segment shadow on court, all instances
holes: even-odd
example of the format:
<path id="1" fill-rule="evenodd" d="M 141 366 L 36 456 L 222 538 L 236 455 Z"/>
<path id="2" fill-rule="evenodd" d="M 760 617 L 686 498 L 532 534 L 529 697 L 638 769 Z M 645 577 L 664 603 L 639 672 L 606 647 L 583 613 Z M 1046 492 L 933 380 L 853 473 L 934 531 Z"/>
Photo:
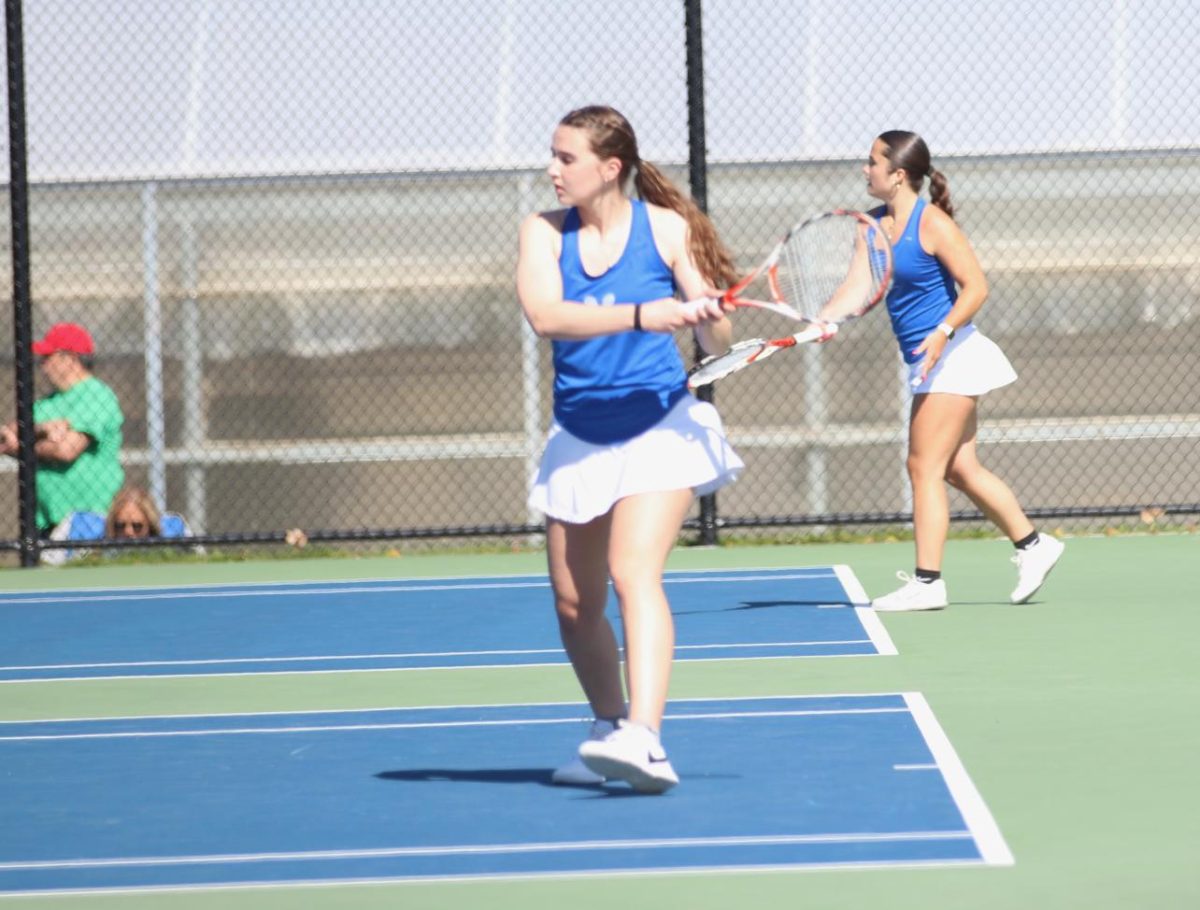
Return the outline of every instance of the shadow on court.
<path id="1" fill-rule="evenodd" d="M 515 784 L 535 784 L 559 790 L 575 790 L 590 793 L 598 797 L 622 797 L 645 796 L 617 781 L 607 784 L 553 784 L 551 768 L 472 769 L 421 768 L 379 772 L 374 776 L 379 779 L 391 781 L 427 783 L 461 782 L 466 783 Z M 718 779 L 735 780 L 740 779 L 740 775 L 706 773 L 687 776 L 698 779 Z"/>
<path id="2" fill-rule="evenodd" d="M 379 779 L 404 782 L 471 782 L 505 784 L 523 784 L 534 783 L 546 786 L 557 786 L 552 783 L 552 768 L 463 769 L 421 768 L 385 771 L 374 775 Z"/>
<path id="3" fill-rule="evenodd" d="M 792 607 L 807 607 L 838 606 L 850 608 L 852 604 L 832 602 L 828 600 L 807 600 L 789 599 L 787 600 L 752 601 L 744 601 L 738 604 L 718 609 L 688 610 L 671 610 L 673 616 L 699 615 L 709 615 L 750 610 Z"/>

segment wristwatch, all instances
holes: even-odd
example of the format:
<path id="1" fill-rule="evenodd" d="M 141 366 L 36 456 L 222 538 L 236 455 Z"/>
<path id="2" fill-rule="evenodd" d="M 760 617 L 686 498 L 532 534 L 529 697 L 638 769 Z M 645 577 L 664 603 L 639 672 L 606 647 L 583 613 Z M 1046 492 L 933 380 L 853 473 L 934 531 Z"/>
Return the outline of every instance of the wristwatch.
<path id="1" fill-rule="evenodd" d="M 947 339 L 953 339 L 956 330 L 952 325 L 947 322 L 942 322 L 937 327 L 937 329 L 944 333 Z"/>

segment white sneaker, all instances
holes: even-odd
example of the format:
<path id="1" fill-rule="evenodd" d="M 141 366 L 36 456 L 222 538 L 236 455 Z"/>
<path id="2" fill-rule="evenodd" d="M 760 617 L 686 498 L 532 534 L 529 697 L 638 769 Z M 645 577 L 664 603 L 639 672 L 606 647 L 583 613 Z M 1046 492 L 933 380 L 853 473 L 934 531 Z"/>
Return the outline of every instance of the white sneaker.
<path id="1" fill-rule="evenodd" d="M 1019 550 L 1010 560 L 1017 565 L 1018 583 L 1011 595 L 1011 601 L 1015 604 L 1023 603 L 1033 596 L 1042 585 L 1066 548 L 1064 543 L 1049 535 L 1040 533 L 1037 543 L 1024 550 Z"/>
<path id="2" fill-rule="evenodd" d="M 604 778 L 626 780 L 637 792 L 659 794 L 676 785 L 679 779 L 667 758 L 657 735 L 645 726 L 620 721 L 616 730 L 601 740 L 588 740 L 579 747 L 579 754 L 587 768 Z"/>
<path id="3" fill-rule="evenodd" d="M 873 600 L 871 605 L 878 612 L 893 612 L 935 610 L 945 608 L 948 604 L 945 581 L 940 578 L 931 582 L 923 582 L 909 576 L 904 571 L 898 571 L 897 578 L 906 583 L 896 591 Z"/>
<path id="4" fill-rule="evenodd" d="M 555 770 L 552 774 L 552 782 L 557 785 L 574 786 L 595 786 L 605 783 L 605 777 L 592 771 L 585 765 L 577 753 L 566 763 Z M 615 730 L 614 724 L 608 720 L 594 719 L 586 741 L 601 741 Z"/>

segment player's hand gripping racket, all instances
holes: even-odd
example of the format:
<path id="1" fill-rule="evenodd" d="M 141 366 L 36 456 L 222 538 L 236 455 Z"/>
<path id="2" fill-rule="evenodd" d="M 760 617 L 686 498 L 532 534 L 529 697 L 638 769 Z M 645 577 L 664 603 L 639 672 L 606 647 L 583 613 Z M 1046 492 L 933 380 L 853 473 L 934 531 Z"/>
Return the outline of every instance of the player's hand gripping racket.
<path id="1" fill-rule="evenodd" d="M 887 235 L 873 218 L 858 211 L 834 210 L 809 219 L 791 228 L 761 265 L 722 295 L 722 303 L 767 310 L 809 325 L 793 335 L 774 339 L 752 339 L 737 343 L 726 352 L 703 359 L 689 374 L 688 386 L 693 389 L 710 383 L 764 359 L 779 350 L 812 341 L 828 340 L 843 322 L 863 315 L 884 298 L 892 275 L 892 254 Z M 770 297 L 745 296 L 747 291 L 764 289 Z"/>

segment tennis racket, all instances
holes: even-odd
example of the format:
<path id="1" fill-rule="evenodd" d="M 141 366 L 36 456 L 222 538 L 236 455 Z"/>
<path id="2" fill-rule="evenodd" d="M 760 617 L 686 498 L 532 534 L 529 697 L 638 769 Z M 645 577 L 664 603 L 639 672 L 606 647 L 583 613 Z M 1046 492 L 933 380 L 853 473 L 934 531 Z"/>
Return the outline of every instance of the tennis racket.
<path id="1" fill-rule="evenodd" d="M 760 265 L 722 295 L 722 303 L 767 310 L 793 320 L 808 323 L 806 328 L 785 338 L 744 340 L 722 354 L 706 358 L 689 373 L 689 387 L 698 388 L 757 362 L 786 347 L 832 337 L 840 324 L 863 315 L 884 298 L 892 276 L 892 252 L 886 234 L 874 219 L 860 211 L 834 210 L 806 220 L 792 227 Z M 756 296 L 747 296 L 747 292 L 759 291 Z"/>

